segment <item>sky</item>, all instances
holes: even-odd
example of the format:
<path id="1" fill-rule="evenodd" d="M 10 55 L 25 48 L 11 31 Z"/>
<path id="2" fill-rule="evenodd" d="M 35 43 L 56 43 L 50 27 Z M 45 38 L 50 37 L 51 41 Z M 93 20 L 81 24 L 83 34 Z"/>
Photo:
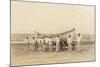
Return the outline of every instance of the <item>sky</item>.
<path id="1" fill-rule="evenodd" d="M 84 34 L 94 34 L 95 22 L 94 23 L 95 19 L 94 10 L 95 10 L 93 6 L 72 5 L 58 4 L 43 3 L 29 2 L 12 1 L 11 4 L 11 31 L 12 35 L 14 33 L 34 33 L 34 31 L 37 31 L 41 33 L 59 33 L 72 29 L 74 26 L 76 30 L 76 32 L 78 32 Z"/>

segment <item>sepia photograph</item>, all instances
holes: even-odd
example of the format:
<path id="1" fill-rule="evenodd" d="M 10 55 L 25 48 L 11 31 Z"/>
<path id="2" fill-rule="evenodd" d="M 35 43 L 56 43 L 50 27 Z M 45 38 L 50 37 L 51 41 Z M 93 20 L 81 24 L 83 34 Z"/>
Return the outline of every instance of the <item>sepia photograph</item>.
<path id="1" fill-rule="evenodd" d="M 96 34 L 95 27 L 96 22 L 95 19 L 95 9 L 96 9 L 95 5 L 68 4 L 62 3 L 55 3 L 43 2 L 29 1 L 11 0 L 11 29 L 10 48 L 10 52 L 11 66 L 15 66 L 34 65 L 51 64 L 68 63 L 72 63 L 89 62 L 93 62 L 96 60 L 95 53 L 95 38 Z"/>

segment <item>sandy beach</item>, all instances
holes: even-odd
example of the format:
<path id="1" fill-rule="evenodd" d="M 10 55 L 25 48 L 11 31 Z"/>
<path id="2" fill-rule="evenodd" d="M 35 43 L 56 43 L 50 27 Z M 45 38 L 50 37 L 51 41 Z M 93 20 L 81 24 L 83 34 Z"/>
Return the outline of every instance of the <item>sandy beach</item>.
<path id="1" fill-rule="evenodd" d="M 30 65 L 45 64 L 60 63 L 78 62 L 89 61 L 94 61 L 95 59 L 94 44 L 82 45 L 81 47 L 81 51 L 77 52 L 78 51 L 70 51 L 70 52 L 66 50 L 64 51 L 58 52 L 52 51 L 54 52 L 50 52 L 36 51 L 32 51 L 30 50 L 27 52 L 24 51 L 24 46 L 26 45 L 22 44 L 11 44 L 11 64 L 12 66 L 21 65 Z"/>

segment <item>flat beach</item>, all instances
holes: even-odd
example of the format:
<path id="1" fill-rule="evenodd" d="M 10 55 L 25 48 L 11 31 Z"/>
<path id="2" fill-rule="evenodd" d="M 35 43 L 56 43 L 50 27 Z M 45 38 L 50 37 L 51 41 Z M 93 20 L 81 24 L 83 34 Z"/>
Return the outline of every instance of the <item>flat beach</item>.
<path id="1" fill-rule="evenodd" d="M 19 44 L 21 43 L 17 44 L 11 44 L 11 66 L 22 65 L 32 65 L 43 64 L 62 63 L 76 62 L 91 61 L 95 61 L 95 45 L 93 44 L 81 45 L 81 50 L 79 52 L 75 51 L 70 51 L 70 52 L 66 50 L 65 51 L 55 52 L 56 51 L 50 52 L 37 51 L 33 51 L 29 50 L 30 51 L 26 52 L 24 50 L 25 45 L 23 44 Z"/>

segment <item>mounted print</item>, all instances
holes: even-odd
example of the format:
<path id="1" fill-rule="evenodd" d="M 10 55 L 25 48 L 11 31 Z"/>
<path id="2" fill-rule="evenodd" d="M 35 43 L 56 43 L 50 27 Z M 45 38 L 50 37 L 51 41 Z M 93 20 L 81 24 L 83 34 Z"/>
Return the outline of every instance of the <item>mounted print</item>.
<path id="1" fill-rule="evenodd" d="M 16 1 L 11 1 L 11 42 L 10 46 L 11 50 L 11 66 L 16 66 L 31 65 L 50 64 L 67 63 L 78 62 L 82 62 L 95 61 L 95 34 L 96 36 L 95 29 L 95 5 L 82 5 L 74 4 L 56 3 L 52 3 L 42 2 L 15 0 Z"/>

